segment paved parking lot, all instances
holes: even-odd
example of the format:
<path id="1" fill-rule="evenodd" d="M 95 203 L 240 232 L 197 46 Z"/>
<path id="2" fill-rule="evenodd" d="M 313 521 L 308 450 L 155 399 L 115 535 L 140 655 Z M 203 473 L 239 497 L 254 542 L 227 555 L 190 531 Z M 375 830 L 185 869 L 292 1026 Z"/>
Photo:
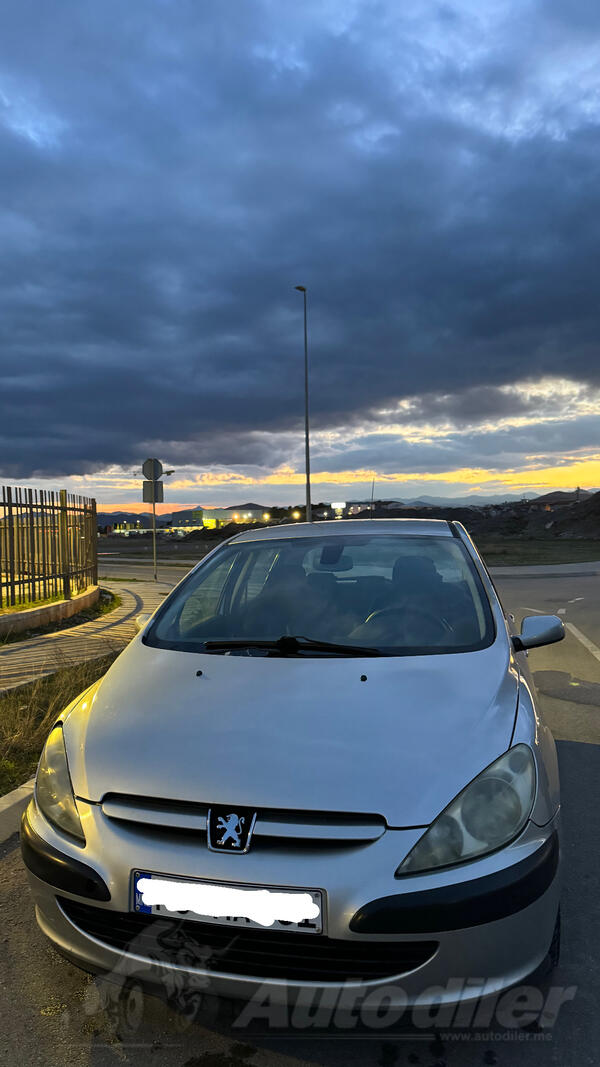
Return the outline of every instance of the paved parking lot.
<path id="1" fill-rule="evenodd" d="M 557 739 L 576 740 L 600 744 L 600 574 L 586 573 L 594 565 L 582 565 L 578 570 L 569 572 L 560 567 L 552 574 L 503 575 L 499 569 L 494 579 L 506 610 L 511 611 L 519 623 L 524 615 L 537 613 L 560 614 L 566 628 L 566 639 L 559 644 L 532 651 L 529 658 L 540 700 L 546 719 Z"/>
<path id="2" fill-rule="evenodd" d="M 563 644 L 531 653 L 531 662 L 544 710 L 559 742 L 563 800 L 563 949 L 561 963 L 551 982 L 571 990 L 554 1027 L 546 1031 L 505 1031 L 493 1021 L 490 1029 L 436 1033 L 436 1028 L 379 1030 L 363 1026 L 342 1033 L 331 1025 L 320 1031 L 290 1028 L 273 1033 L 256 1024 L 241 1030 L 234 1025 L 241 1006 L 208 1001 L 191 1026 L 156 997 L 147 997 L 131 1010 L 143 1009 L 143 1016 L 128 1039 L 111 1003 L 103 1007 L 97 984 L 64 960 L 45 941 L 35 924 L 15 835 L 0 848 L 0 1064 L 86 1065 L 131 1064 L 135 1067 L 154 1063 L 184 1067 L 281 1067 L 307 1063 L 333 1067 L 352 1065 L 415 1065 L 419 1067 L 550 1064 L 565 1067 L 586 1067 L 600 1063 L 600 1020 L 596 1009 L 600 980 L 597 946 L 600 942 L 600 866 L 597 853 L 600 828 L 600 651 L 599 576 L 570 574 L 551 577 L 497 576 L 497 583 L 506 607 L 518 617 L 528 613 L 560 611 L 569 631 Z"/>

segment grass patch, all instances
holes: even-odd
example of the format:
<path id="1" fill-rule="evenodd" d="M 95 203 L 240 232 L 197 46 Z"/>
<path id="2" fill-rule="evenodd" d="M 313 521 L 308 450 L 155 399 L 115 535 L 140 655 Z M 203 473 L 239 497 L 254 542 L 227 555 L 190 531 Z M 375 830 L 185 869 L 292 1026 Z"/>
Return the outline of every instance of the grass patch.
<path id="1" fill-rule="evenodd" d="M 57 594 L 50 597 L 33 601 L 28 600 L 22 601 L 14 605 L 8 605 L 0 608 L 0 615 L 10 614 L 39 608 L 62 601 L 64 599 L 61 594 Z"/>
<path id="2" fill-rule="evenodd" d="M 143 582 L 144 579 L 120 577 L 112 576 L 103 576 L 105 581 L 131 583 Z"/>
<path id="3" fill-rule="evenodd" d="M 87 608 L 83 609 L 75 615 L 63 620 L 59 620 L 42 627 L 33 628 L 0 636 L 0 647 L 9 644 L 17 643 L 34 637 L 47 635 L 92 621 L 111 612 L 120 606 L 122 602 L 121 597 L 108 590 L 100 588 L 100 594 L 96 603 Z"/>
<path id="4" fill-rule="evenodd" d="M 103 616 L 111 612 L 121 605 L 122 602 L 121 597 L 104 588 L 100 588 L 100 595 L 97 603 L 90 608 L 79 614 L 86 615 L 89 611 L 90 615 L 90 619 Z"/>
<path id="5" fill-rule="evenodd" d="M 35 771 L 41 750 L 53 721 L 67 704 L 106 672 L 119 653 L 116 652 L 104 657 L 61 669 L 54 674 L 0 695 L 0 795 L 12 790 L 28 779 Z"/>
<path id="6" fill-rule="evenodd" d="M 547 540 L 506 539 L 490 540 L 482 538 L 474 538 L 481 554 L 488 566 L 554 564 L 600 561 L 600 540 L 557 539 Z"/>

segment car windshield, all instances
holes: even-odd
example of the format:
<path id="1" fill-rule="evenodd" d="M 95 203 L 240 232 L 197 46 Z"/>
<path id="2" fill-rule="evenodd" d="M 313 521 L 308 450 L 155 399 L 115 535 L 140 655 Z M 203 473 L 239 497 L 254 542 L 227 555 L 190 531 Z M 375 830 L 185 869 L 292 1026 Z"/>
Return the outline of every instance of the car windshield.
<path id="1" fill-rule="evenodd" d="M 318 656 L 352 654 L 353 646 L 386 655 L 453 653 L 479 650 L 493 643 L 494 625 L 489 600 L 468 552 L 458 539 L 447 537 L 391 535 L 340 535 L 259 539 L 228 544 L 213 555 L 178 587 L 159 611 L 143 641 L 152 646 L 186 651 L 242 654 Z M 320 642 L 340 646 L 333 649 L 315 647 Z M 289 641 L 290 636 L 309 640 Z"/>

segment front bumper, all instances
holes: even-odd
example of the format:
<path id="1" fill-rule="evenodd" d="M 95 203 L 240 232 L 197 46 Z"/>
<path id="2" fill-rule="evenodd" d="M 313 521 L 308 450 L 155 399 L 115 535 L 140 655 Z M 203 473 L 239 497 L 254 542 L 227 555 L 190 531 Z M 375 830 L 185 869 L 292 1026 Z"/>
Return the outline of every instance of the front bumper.
<path id="1" fill-rule="evenodd" d="M 219 995 L 247 1000 L 268 990 L 270 1001 L 290 1004 L 304 991 L 329 989 L 367 995 L 384 987 L 391 1003 L 424 1005 L 478 1000 L 524 981 L 542 963 L 551 942 L 558 906 L 558 818 L 543 828 L 530 824 L 519 840 L 500 852 L 458 868 L 394 880 L 393 871 L 422 831 L 389 831 L 371 845 L 341 850 L 251 852 L 243 858 L 207 852 L 191 836 L 168 842 L 163 835 L 111 823 L 97 806 L 78 802 L 87 841 L 85 849 L 65 839 L 47 823 L 32 800 L 23 818 L 22 847 L 40 927 L 61 953 L 87 970 L 135 978 L 152 986 L 185 982 Z M 287 967 L 272 964 L 276 934 L 266 930 L 253 942 L 254 931 L 244 933 L 244 967 L 228 967 L 226 950 L 210 962 L 196 949 L 202 929 L 207 943 L 226 928 L 187 922 L 181 923 L 178 952 L 166 951 L 160 937 L 151 945 L 145 930 L 132 926 L 131 870 L 151 870 L 178 875 L 259 884 L 323 888 L 326 900 L 325 937 L 320 949 L 309 947 L 322 935 L 288 934 L 281 940 L 281 953 L 287 952 Z M 330 982 L 321 965 L 299 970 L 294 961 L 294 945 L 305 955 L 340 956 L 340 973 Z M 385 969 L 374 977 L 373 958 L 384 959 Z M 357 970 L 361 957 L 370 961 L 362 977 Z M 353 957 L 346 979 L 342 976 L 343 960 Z M 249 964 L 256 944 L 256 974 Z"/>

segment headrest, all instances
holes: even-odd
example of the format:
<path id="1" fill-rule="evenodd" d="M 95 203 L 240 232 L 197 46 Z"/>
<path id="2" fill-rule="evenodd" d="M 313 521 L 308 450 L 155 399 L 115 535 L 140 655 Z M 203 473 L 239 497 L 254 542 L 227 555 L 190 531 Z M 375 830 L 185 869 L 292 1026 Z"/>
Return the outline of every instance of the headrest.
<path id="1" fill-rule="evenodd" d="M 425 588 L 429 588 L 442 580 L 431 558 L 420 556 L 402 556 L 397 559 L 393 568 L 392 581 L 402 586 L 414 587 L 421 584 Z"/>
<path id="2" fill-rule="evenodd" d="M 337 584 L 336 579 L 334 574 L 330 572 L 325 571 L 323 572 L 311 572 L 308 576 L 308 581 L 310 585 L 317 587 L 329 588 L 334 586 Z"/>
<path id="3" fill-rule="evenodd" d="M 274 568 L 265 584 L 265 588 L 270 587 L 283 585 L 285 586 L 297 584 L 306 580 L 306 574 L 303 567 L 299 564 L 280 564 Z"/>

